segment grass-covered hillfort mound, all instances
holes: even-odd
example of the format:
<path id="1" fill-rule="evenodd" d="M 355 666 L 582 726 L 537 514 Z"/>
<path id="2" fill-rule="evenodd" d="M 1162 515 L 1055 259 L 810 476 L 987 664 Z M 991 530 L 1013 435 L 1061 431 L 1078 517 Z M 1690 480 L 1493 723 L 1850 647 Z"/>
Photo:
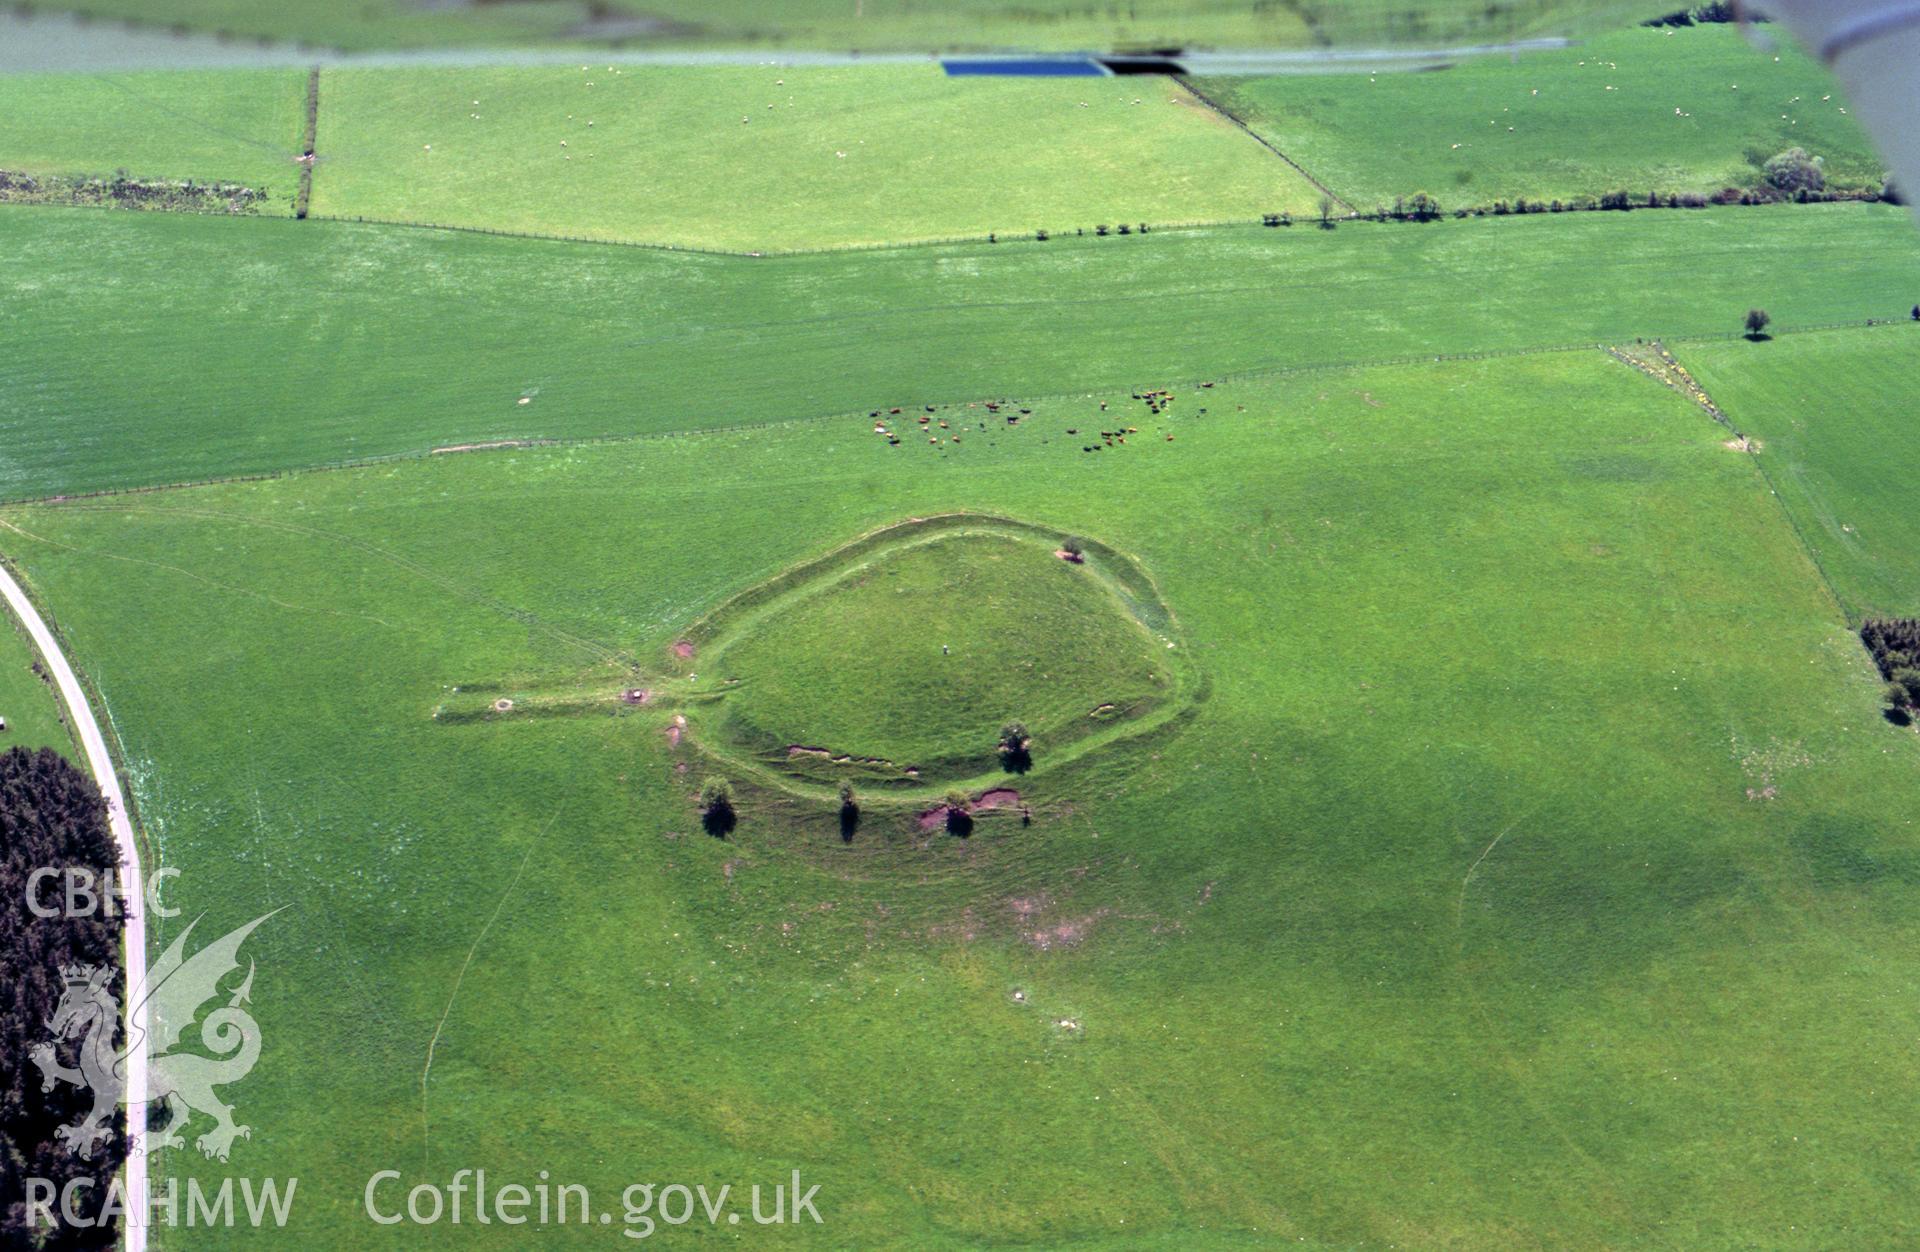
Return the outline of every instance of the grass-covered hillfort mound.
<path id="1" fill-rule="evenodd" d="M 694 734 L 708 751 L 807 790 L 850 780 L 905 793 L 958 781 L 985 783 L 1013 765 L 999 752 L 1001 727 L 1022 721 L 1034 737 L 1032 760 L 1020 759 L 1019 769 L 1048 769 L 1109 741 L 1163 724 L 1182 709 L 1195 691 L 1171 615 L 1144 571 L 1131 558 L 1105 545 L 1008 519 L 957 513 L 889 526 L 743 593 L 693 629 L 672 655 L 683 670 Z"/>

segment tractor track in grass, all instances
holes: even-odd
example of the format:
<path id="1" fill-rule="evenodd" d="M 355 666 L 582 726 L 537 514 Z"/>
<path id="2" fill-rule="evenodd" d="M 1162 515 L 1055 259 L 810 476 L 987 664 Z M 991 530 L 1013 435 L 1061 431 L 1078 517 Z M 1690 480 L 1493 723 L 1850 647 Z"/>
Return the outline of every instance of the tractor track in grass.
<path id="1" fill-rule="evenodd" d="M 76 738 L 105 803 L 108 821 L 121 859 L 124 962 L 123 986 L 127 1007 L 124 1027 L 128 1043 L 125 1095 L 129 1149 L 124 1165 L 126 1212 L 143 1216 L 149 1211 L 145 1116 L 149 1086 L 144 1003 L 135 994 L 146 983 L 146 919 L 139 847 L 112 756 L 83 686 L 61 649 L 58 641 L 21 584 L 4 564 L 0 563 L 0 595 L 22 623 L 55 680 Z M 123 1246 L 128 1252 L 144 1252 L 147 1246 L 145 1221 L 122 1222 Z"/>
<path id="2" fill-rule="evenodd" d="M 1468 969 L 1466 907 L 1469 892 L 1480 869 L 1514 830 L 1534 817 L 1539 808 L 1520 813 L 1498 831 L 1471 864 L 1461 880 L 1455 906 L 1453 967 L 1470 1011 L 1481 1021 L 1480 1040 L 1499 1055 L 1487 1058 L 1504 1070 L 1509 1087 L 1535 1114 L 1547 1131 L 1583 1162 L 1602 1180 L 1608 1203 L 1613 1209 L 1626 1210 L 1614 1171 L 1577 1140 L 1548 1104 L 1536 1096 L 1531 1088 L 1532 1076 L 1527 1063 L 1499 1034 L 1499 1023 L 1485 1001 L 1477 977 Z"/>

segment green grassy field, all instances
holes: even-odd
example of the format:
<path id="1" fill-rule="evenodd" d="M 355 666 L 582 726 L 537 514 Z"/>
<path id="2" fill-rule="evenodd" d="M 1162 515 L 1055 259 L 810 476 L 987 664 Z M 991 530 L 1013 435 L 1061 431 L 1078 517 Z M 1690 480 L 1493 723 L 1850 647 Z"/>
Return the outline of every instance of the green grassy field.
<path id="1" fill-rule="evenodd" d="M 4 720 L 6 729 L 0 732 L 0 751 L 14 747 L 36 748 L 53 747 L 71 756 L 74 742 L 67 729 L 54 689 L 32 669 L 38 657 L 24 630 L 8 612 L 0 608 L 0 720 Z"/>
<path id="2" fill-rule="evenodd" d="M 1613 191 L 1705 194 L 1758 185 L 1763 161 L 1794 145 L 1824 158 L 1830 186 L 1879 188 L 1884 170 L 1829 73 L 1784 39 L 1777 51 L 1761 52 L 1728 25 L 1675 29 L 1645 29 L 1606 34 L 1568 49 L 1472 61 L 1434 73 L 1213 79 L 1201 86 L 1337 193 L 1365 210 L 1424 190 L 1449 208 L 1489 204 L 1498 199 L 1590 198 Z"/>
<path id="3" fill-rule="evenodd" d="M 1545 33 L 1572 33 L 1661 14 L 1658 0 L 1497 0 L 1441 0 L 1413 6 L 1387 0 L 1271 6 L 1228 0 L 1149 0 L 1127 4 L 1088 5 L 1077 0 L 963 0 L 933 8 L 907 0 L 787 0 L 775 6 L 764 0 L 619 0 L 596 9 L 582 0 L 424 6 L 397 0 L 342 6 L 318 0 L 294 0 L 269 7 L 246 0 L 87 0 L 50 6 L 102 16 L 358 48 L 483 44 L 630 41 L 646 45 L 740 44 L 842 50 L 993 48 L 1084 50 L 1177 45 L 1270 48 L 1409 44 L 1424 46 L 1503 40 Z"/>
<path id="4" fill-rule="evenodd" d="M 0 334 L 0 499 L 195 479 L 497 439 L 653 433 L 912 405 L 1201 381 L 1238 370 L 1735 330 L 1751 304 L 1765 304 L 1782 327 L 1903 313 L 1920 287 L 1920 255 L 1903 212 L 1888 206 L 1830 205 L 1312 228 L 1237 230 L 745 260 L 323 223 L 0 207 Z M 942 451 L 908 445 L 892 451 L 924 467 Z"/>
<path id="5" fill-rule="evenodd" d="M 237 182 L 269 193 L 269 211 L 291 214 L 303 134 L 306 74 L 298 71 L 242 71 L 0 75 L 0 170 L 72 177 L 110 176 L 122 169 L 137 178 Z"/>
<path id="6" fill-rule="evenodd" d="M 1007 233 L 1092 231 L 1099 224 L 1249 220 L 1270 212 L 1306 212 L 1318 195 L 1297 173 L 1177 88 L 1141 81 L 1043 82 L 947 78 L 934 64 L 828 69 L 716 67 L 639 69 L 591 66 L 333 71 L 324 74 L 313 212 L 739 250 L 782 250 Z"/>
<path id="7" fill-rule="evenodd" d="M 818 1184 L 821 1228 L 652 1228 L 663 1237 L 903 1248 L 1879 1248 L 1913 1244 L 1920 959 L 1920 736 L 1889 724 L 1856 618 L 1920 610 L 1920 534 L 1896 469 L 1920 326 L 1892 325 L 1920 296 L 1920 245 L 1902 208 L 1849 204 L 1060 235 L 1102 221 L 1303 213 L 1317 197 L 1278 158 L 1167 84 L 956 82 L 930 68 L 606 70 L 326 70 L 314 210 L 793 254 L 752 257 L 360 224 L 0 205 L 0 502 L 0 554 L 29 581 L 96 691 L 173 918 L 152 918 L 151 949 L 280 910 L 247 942 L 261 1062 L 223 1092 L 252 1131 L 224 1164 L 164 1151 L 157 1179 L 299 1178 L 290 1228 L 156 1232 L 156 1247 L 519 1247 L 520 1226 L 377 1226 L 363 1209 L 376 1170 L 386 1211 L 460 1171 L 591 1188 L 589 1224 L 547 1225 L 543 1241 L 593 1247 L 641 1230 L 621 1191 L 652 1185 Z M 1266 136 L 1362 207 L 1424 189 L 1443 201 L 1721 187 L 1790 141 L 1821 151 L 1836 182 L 1879 175 L 1820 70 L 1699 30 L 1614 32 L 1578 49 L 1421 75 L 1215 82 Z M 1562 2 L 1267 6 L 1174 0 L 1124 5 L 715 0 L 698 12 L 649 3 L 660 43 L 1154 42 L 1437 43 L 1578 27 Z M 0 168 L 254 181 L 292 190 L 304 74 L 0 78 Z M 571 0 L 458 7 L 168 0 L 141 16 L 366 46 L 610 36 Z M 0 623 L 0 746 L 65 737 L 16 633 Z M 1661 338 L 1759 448 L 1750 455 L 1703 408 L 1600 347 L 1648 358 Z M 933 807 L 947 789 L 1012 789 L 956 838 Z M 733 779 L 738 826 L 710 838 L 697 796 L 712 775 Z M 822 247 L 990 230 L 1028 239 L 823 252 Z M 1032 769 L 1008 771 L 994 742 L 1012 718 L 1034 730 Z M 1751 306 L 1772 312 L 1775 339 L 1730 339 Z"/>
<path id="8" fill-rule="evenodd" d="M 1019 437 L 912 460 L 872 435 L 870 421 L 464 457 L 6 512 L 0 547 L 35 577 L 99 681 L 181 908 L 221 926 L 292 904 L 258 933 L 254 1002 L 269 1050 L 236 1098 L 254 1131 L 231 1168 L 302 1178 L 291 1246 L 390 1246 L 359 1208 L 374 1169 L 442 1181 L 458 1166 L 587 1182 L 601 1198 L 638 1179 L 750 1183 L 798 1170 L 821 1186 L 822 1238 L 843 1245 L 1354 1246 L 1894 1245 L 1912 1228 L 1910 1189 L 1887 1169 L 1920 1111 L 1920 1082 L 1895 1059 L 1914 1032 L 1908 933 L 1920 901 L 1912 800 L 1920 743 L 1881 722 L 1870 668 L 1749 460 L 1697 408 L 1595 351 L 1375 368 L 1223 385 L 1154 417 L 1123 393 L 1035 403 Z M 964 841 L 877 819 L 843 845 L 829 807 L 749 788 L 731 841 L 701 836 L 690 798 L 705 762 L 667 737 L 671 711 L 611 697 L 670 663 L 669 644 L 729 596 L 877 526 L 963 507 L 1078 532 L 1134 555 L 1159 584 L 1214 687 L 1198 717 L 1159 738 L 1024 781 L 1034 827 L 990 816 Z M 604 703 L 569 716 L 436 721 L 449 689 L 512 677 L 607 684 Z M 1099 400 L 1135 425 L 1175 433 L 1092 456 L 1042 433 L 1099 420 Z M 791 634 L 797 669 L 833 662 L 840 640 Z M 503 1247 L 514 1232 L 468 1225 L 413 1237 Z M 196 1246 L 257 1246 L 253 1233 L 199 1232 Z M 175 1153 L 167 1171 L 221 1172 Z"/>
<path id="9" fill-rule="evenodd" d="M 1761 441 L 1760 463 L 1853 617 L 1920 615 L 1920 524 L 1911 508 L 1899 454 L 1908 418 L 1919 398 L 1920 328 L 1904 324 L 1870 332 L 1830 332 L 1767 341 L 1676 345 L 1677 355 L 1744 433 Z"/>

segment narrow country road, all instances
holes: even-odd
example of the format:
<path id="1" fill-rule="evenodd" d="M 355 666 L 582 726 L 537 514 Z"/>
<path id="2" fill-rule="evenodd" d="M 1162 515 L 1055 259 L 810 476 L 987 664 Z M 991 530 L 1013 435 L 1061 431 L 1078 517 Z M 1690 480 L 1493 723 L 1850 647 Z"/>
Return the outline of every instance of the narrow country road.
<path id="1" fill-rule="evenodd" d="M 145 1252 L 148 1209 L 148 1176 L 145 1149 L 145 1123 L 148 1086 L 147 1029 L 131 1006 L 146 977 L 145 903 L 139 851 L 110 753 L 83 689 L 54 636 L 19 583 L 5 566 L 0 564 L 0 594 L 25 627 L 52 673 L 92 774 L 107 804 L 109 820 L 122 862 L 125 973 L 124 986 L 128 1001 L 126 1031 L 128 1042 L 125 1101 L 131 1143 L 125 1167 L 125 1218 L 122 1223 L 123 1246 L 130 1252 Z"/>

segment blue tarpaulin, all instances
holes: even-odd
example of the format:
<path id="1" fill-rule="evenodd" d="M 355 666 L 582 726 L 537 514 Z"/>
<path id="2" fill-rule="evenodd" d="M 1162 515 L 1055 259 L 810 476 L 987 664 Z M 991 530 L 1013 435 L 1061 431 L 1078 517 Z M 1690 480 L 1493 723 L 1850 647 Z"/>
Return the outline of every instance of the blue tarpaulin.
<path id="1" fill-rule="evenodd" d="M 1020 58 L 1000 57 L 996 58 L 960 58 L 942 59 L 942 64 L 948 76 L 975 76 L 984 75 L 1062 77 L 1105 76 L 1107 71 L 1093 59 L 1081 57 Z"/>

